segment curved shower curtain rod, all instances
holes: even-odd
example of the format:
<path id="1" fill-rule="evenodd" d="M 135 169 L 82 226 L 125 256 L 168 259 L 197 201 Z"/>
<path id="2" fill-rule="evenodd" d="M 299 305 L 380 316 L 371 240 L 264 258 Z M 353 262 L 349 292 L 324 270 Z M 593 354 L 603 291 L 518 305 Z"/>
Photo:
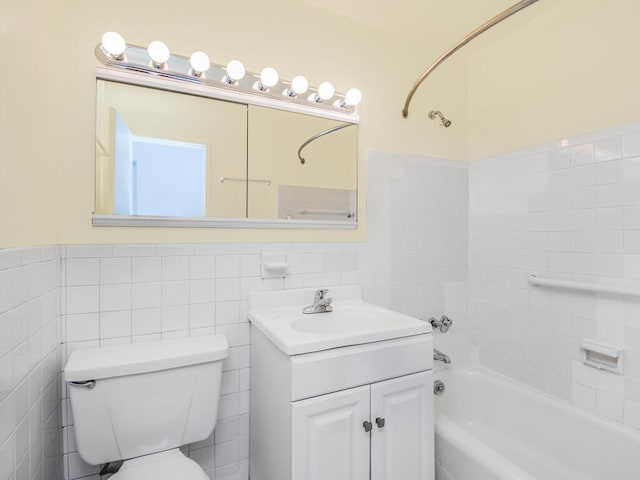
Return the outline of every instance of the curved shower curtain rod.
<path id="1" fill-rule="evenodd" d="M 539 0 L 522 0 L 502 12 L 468 34 L 460 41 L 448 50 L 424 71 L 412 87 L 406 99 L 402 113 L 404 118 L 408 117 L 409 111 L 409 106 L 412 99 L 417 90 L 426 78 L 441 64 L 461 48 L 478 36 L 491 28 L 497 24 L 523 9 L 538 1 Z"/>
<path id="2" fill-rule="evenodd" d="M 303 149 L 308 145 L 314 141 L 328 134 L 341 129 L 351 126 L 356 125 L 352 123 L 345 123 L 347 124 L 342 124 L 329 128 L 318 133 L 314 135 L 304 142 L 300 147 L 298 151 L 298 156 L 301 164 L 305 164 L 306 160 L 301 154 Z"/>

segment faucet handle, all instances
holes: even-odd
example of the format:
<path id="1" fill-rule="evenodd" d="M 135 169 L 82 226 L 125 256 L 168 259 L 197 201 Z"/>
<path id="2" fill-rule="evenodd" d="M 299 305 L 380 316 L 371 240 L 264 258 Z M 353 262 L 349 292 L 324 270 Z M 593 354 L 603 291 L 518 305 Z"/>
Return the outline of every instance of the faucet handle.
<path id="1" fill-rule="evenodd" d="M 446 333 L 449 329 L 454 321 L 445 315 L 441 315 L 443 316 L 439 319 L 434 318 L 436 317 L 432 317 L 428 320 L 434 329 L 439 329 L 442 333 Z"/>
<path id="2" fill-rule="evenodd" d="M 314 297 L 316 301 L 323 300 L 329 291 L 328 289 L 317 289 L 315 293 L 315 297 Z"/>

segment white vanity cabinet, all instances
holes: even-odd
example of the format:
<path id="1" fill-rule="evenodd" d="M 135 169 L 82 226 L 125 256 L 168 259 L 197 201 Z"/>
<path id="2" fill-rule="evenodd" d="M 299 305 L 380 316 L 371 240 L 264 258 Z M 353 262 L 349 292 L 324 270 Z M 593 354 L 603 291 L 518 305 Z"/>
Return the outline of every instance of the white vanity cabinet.
<path id="1" fill-rule="evenodd" d="M 433 472 L 432 392 L 429 386 L 432 382 L 432 372 L 422 372 L 412 375 L 292 403 L 292 478 L 298 480 L 313 480 L 328 479 L 343 480 L 432 479 Z"/>
<path id="2" fill-rule="evenodd" d="M 432 334 L 423 334 L 296 355 L 287 355 L 265 336 L 259 329 L 252 326 L 251 367 L 251 480 L 434 480 L 432 388 Z"/>

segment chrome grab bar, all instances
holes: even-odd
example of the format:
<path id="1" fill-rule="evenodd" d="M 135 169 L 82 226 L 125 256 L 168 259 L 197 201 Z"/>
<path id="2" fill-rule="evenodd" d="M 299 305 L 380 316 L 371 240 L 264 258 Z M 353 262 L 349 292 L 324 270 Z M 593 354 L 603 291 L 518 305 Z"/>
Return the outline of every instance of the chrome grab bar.
<path id="1" fill-rule="evenodd" d="M 529 284 L 536 287 L 542 287 L 559 288 L 579 291 L 583 291 L 597 293 L 605 293 L 630 296 L 640 296 L 640 289 L 610 285 L 596 284 L 556 279 L 545 278 L 534 275 L 530 275 L 528 279 Z"/>

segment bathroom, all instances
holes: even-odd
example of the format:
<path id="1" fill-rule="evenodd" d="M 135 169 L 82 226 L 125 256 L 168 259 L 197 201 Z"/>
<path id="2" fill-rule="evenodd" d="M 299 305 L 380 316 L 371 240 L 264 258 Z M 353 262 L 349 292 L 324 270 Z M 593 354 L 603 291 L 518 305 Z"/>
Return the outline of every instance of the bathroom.
<path id="1" fill-rule="evenodd" d="M 181 449 L 213 480 L 260 479 L 252 468 L 253 370 L 249 293 L 305 289 L 312 292 L 327 287 L 338 309 L 340 288 L 360 287 L 363 301 L 417 319 L 449 317 L 454 322 L 445 334 L 433 328 L 433 346 L 450 358 L 452 364 L 434 361 L 432 379 L 444 381 L 445 393 L 428 397 L 435 405 L 435 474 L 428 479 L 637 479 L 640 461 L 628 452 L 640 444 L 640 301 L 634 291 L 640 287 L 640 98 L 636 93 L 640 75 L 635 59 L 640 8 L 635 0 L 539 0 L 482 34 L 445 61 L 419 86 L 405 119 L 401 111 L 414 82 L 430 64 L 469 33 L 513 4 L 515 0 L 445 2 L 405 0 L 399 3 L 292 0 L 233 2 L 58 2 L 6 0 L 0 5 L 6 74 L 3 78 L 0 199 L 0 479 L 99 479 L 102 465 L 91 465 L 80 457 L 64 370 L 71 353 L 105 347 L 224 334 L 229 346 L 223 366 L 214 434 Z M 252 73 L 272 65 L 286 81 L 303 73 L 313 88 L 329 80 L 341 94 L 356 86 L 362 93 L 357 127 L 335 133 L 354 136 L 358 148 L 351 173 L 357 186 L 356 222 L 346 228 L 270 228 L 268 222 L 250 226 L 184 226 L 96 225 L 96 68 L 105 68 L 95 49 L 106 31 L 118 31 L 132 46 L 162 39 L 177 56 L 203 50 L 219 65 L 238 58 Z M 615 366 L 595 369 L 584 356 L 610 346 Z M 551 459 L 540 438 L 556 438 L 569 450 Z M 288 266 L 285 276 L 263 274 L 268 263 Z M 445 128 L 431 111 L 440 111 L 452 124 Z M 544 280 L 573 281 L 571 289 Z M 523 449 L 504 447 L 503 435 Z"/>

